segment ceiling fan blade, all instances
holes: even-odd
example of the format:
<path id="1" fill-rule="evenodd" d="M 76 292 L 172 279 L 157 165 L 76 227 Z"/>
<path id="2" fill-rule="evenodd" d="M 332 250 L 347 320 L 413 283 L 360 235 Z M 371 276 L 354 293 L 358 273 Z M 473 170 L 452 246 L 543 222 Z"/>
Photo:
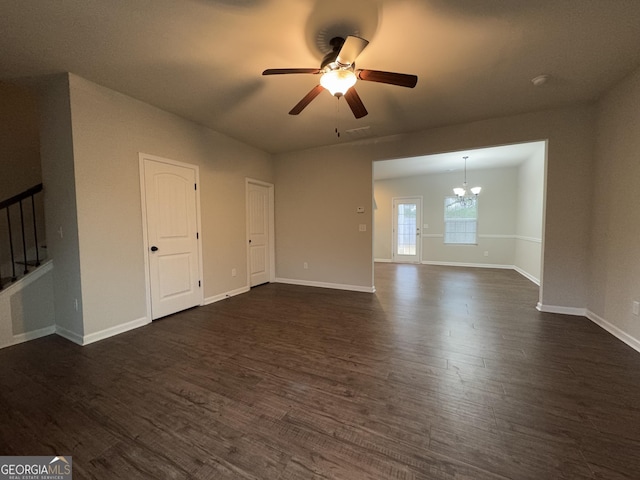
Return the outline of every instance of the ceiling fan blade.
<path id="1" fill-rule="evenodd" d="M 344 95 L 344 96 L 356 119 L 362 118 L 368 114 L 368 113 L 362 101 L 356 91 L 354 87 L 350 87 Z"/>
<path id="2" fill-rule="evenodd" d="M 392 72 L 379 71 L 375 70 L 360 69 L 356 71 L 357 77 L 362 80 L 388 84 L 411 88 L 416 86 L 418 78 L 416 75 L 404 74 Z"/>
<path id="3" fill-rule="evenodd" d="M 321 72 L 321 70 L 316 68 L 286 68 L 282 69 L 268 69 L 263 71 L 261 75 L 270 75 L 291 74 L 316 74 Z"/>
<path id="4" fill-rule="evenodd" d="M 343 66 L 349 66 L 353 64 L 356 59 L 369 43 L 367 40 L 356 36 L 348 36 L 341 48 L 337 56 L 336 61 Z"/>
<path id="5" fill-rule="evenodd" d="M 297 115 L 314 99 L 325 89 L 320 85 L 315 86 L 299 103 L 295 105 L 289 113 L 291 115 Z"/>

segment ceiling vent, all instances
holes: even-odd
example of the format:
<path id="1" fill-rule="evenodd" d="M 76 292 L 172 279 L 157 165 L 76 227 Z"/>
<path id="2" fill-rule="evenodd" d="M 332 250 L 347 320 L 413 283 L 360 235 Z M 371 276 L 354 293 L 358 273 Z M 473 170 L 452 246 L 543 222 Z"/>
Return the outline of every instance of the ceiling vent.
<path id="1" fill-rule="evenodd" d="M 371 134 L 370 126 L 365 126 L 363 127 L 356 128 L 345 130 L 344 132 L 346 136 L 352 139 L 369 138 Z"/>

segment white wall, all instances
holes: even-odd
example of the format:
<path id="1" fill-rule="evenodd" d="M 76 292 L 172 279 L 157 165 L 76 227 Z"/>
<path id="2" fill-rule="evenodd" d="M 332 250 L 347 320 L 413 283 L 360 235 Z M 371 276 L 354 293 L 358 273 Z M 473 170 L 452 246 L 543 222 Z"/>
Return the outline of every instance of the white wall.
<path id="1" fill-rule="evenodd" d="M 597 107 L 597 140 L 595 173 L 592 194 L 593 215 L 591 225 L 591 241 L 589 250 L 590 266 L 590 284 L 586 306 L 595 319 L 640 350 L 640 317 L 632 315 L 632 301 L 640 301 L 640 196 L 637 191 L 640 183 L 640 69 L 602 97 Z"/>

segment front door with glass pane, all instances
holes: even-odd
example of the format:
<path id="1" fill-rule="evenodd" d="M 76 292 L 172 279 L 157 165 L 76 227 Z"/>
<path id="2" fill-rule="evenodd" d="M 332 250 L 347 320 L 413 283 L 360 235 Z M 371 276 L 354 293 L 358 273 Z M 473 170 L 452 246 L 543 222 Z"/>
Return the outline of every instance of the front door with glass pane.
<path id="1" fill-rule="evenodd" d="M 422 197 L 413 197 L 409 198 L 393 198 L 393 212 L 394 216 L 393 231 L 393 262 L 404 262 L 419 263 L 421 260 L 421 243 L 420 228 L 422 220 L 421 207 L 422 209 Z"/>

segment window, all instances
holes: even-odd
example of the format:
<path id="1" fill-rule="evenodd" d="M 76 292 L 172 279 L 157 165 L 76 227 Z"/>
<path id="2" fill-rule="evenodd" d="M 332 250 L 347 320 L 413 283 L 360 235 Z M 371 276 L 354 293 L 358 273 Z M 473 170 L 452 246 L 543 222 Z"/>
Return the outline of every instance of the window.
<path id="1" fill-rule="evenodd" d="M 444 233 L 444 244 L 477 244 L 477 226 L 478 198 L 473 198 L 467 199 L 463 203 L 457 197 L 446 197 L 444 204 L 444 220 L 445 224 Z"/>

